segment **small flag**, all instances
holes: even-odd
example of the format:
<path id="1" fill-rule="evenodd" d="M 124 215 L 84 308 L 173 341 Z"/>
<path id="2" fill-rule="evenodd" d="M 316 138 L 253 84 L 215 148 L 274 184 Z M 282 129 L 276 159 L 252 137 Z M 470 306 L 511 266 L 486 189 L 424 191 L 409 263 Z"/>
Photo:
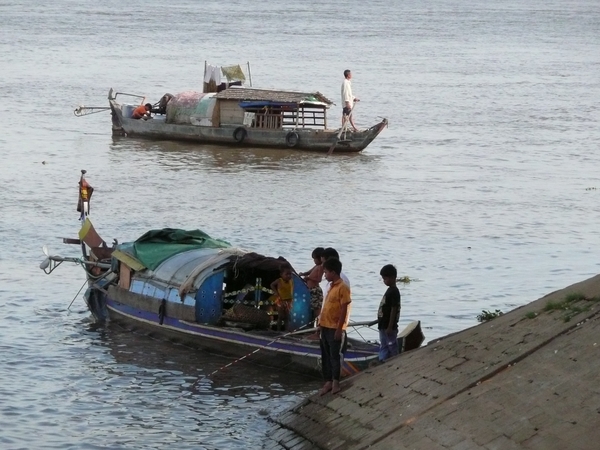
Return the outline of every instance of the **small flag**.
<path id="1" fill-rule="evenodd" d="M 81 170 L 82 174 L 79 183 L 79 196 L 77 208 L 77 211 L 81 213 L 79 220 L 84 220 L 88 215 L 90 211 L 90 202 L 92 194 L 94 190 L 92 186 L 85 180 L 84 176 L 86 172 L 85 170 Z"/>
<path id="2" fill-rule="evenodd" d="M 86 218 L 79 233 L 80 240 L 84 242 L 91 248 L 99 247 L 105 245 L 103 240 L 96 231 L 94 227 L 89 218 Z"/>

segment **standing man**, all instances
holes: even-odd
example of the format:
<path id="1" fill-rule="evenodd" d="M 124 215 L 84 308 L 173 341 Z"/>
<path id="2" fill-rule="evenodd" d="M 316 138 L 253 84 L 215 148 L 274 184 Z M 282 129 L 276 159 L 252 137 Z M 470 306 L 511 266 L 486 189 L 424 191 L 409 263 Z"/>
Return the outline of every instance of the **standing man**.
<path id="1" fill-rule="evenodd" d="M 354 131 L 359 131 L 355 125 L 353 120 L 352 113 L 354 103 L 359 101 L 359 99 L 353 96 L 351 82 L 352 74 L 350 70 L 346 69 L 344 72 L 344 80 L 342 84 L 341 91 L 343 109 L 342 122 L 342 127 L 348 119 Z"/>

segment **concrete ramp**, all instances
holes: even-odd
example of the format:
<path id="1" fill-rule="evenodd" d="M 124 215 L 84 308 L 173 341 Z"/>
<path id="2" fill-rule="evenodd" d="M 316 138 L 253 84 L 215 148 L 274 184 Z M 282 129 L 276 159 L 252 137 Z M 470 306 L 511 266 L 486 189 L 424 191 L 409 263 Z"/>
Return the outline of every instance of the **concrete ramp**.
<path id="1" fill-rule="evenodd" d="M 590 279 L 553 293 L 483 324 L 429 343 L 426 347 L 399 356 L 345 381 L 339 394 L 311 397 L 298 406 L 273 419 L 277 425 L 270 435 L 272 448 L 303 449 L 392 449 L 454 450 L 483 449 L 600 450 L 600 275 Z"/>

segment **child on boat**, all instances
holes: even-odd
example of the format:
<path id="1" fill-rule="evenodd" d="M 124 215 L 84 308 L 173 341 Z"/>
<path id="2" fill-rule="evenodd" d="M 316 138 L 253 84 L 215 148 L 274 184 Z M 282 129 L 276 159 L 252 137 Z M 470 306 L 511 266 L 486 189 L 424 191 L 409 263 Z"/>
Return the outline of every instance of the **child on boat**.
<path id="1" fill-rule="evenodd" d="M 395 266 L 389 264 L 382 267 L 380 274 L 384 283 L 388 287 L 381 301 L 378 312 L 378 326 L 380 341 L 379 361 L 381 362 L 399 353 L 397 338 L 398 334 L 398 323 L 400 314 L 401 302 L 400 291 L 396 285 L 397 273 Z"/>
<path id="2" fill-rule="evenodd" d="M 277 330 L 279 331 L 287 325 L 293 297 L 293 291 L 292 268 L 289 263 L 283 263 L 280 267 L 280 277 L 271 284 L 271 288 L 276 296 L 275 304 L 276 304 L 278 316 L 277 321 Z"/>
<path id="3" fill-rule="evenodd" d="M 145 120 L 151 118 L 151 116 L 152 104 L 148 103 L 139 106 L 133 111 L 132 116 L 133 119 L 143 119 Z"/>
<path id="4" fill-rule="evenodd" d="M 324 247 L 318 247 L 313 250 L 311 255 L 315 264 L 311 270 L 299 274 L 306 283 L 310 291 L 311 307 L 313 315 L 312 319 L 315 320 L 320 313 L 323 301 L 323 292 L 320 286 L 323 276 L 322 258 L 324 253 Z"/>

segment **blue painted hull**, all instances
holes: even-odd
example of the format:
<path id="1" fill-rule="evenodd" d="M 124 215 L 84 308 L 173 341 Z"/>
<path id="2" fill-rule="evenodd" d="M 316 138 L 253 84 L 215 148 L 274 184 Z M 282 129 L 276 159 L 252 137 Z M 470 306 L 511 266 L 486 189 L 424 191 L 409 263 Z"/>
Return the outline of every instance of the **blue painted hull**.
<path id="1" fill-rule="evenodd" d="M 161 326 L 158 312 L 152 312 L 133 307 L 104 294 L 105 307 L 110 319 L 130 327 L 143 328 L 175 340 L 208 350 L 236 357 L 246 356 L 245 360 L 272 367 L 299 372 L 312 376 L 320 376 L 320 349 L 318 340 L 308 340 L 298 336 L 283 332 L 265 331 L 246 331 L 236 328 L 199 324 L 167 316 L 163 317 Z M 342 376 L 346 376 L 358 373 L 378 358 L 378 345 L 364 343 L 352 340 L 345 356 Z"/>

